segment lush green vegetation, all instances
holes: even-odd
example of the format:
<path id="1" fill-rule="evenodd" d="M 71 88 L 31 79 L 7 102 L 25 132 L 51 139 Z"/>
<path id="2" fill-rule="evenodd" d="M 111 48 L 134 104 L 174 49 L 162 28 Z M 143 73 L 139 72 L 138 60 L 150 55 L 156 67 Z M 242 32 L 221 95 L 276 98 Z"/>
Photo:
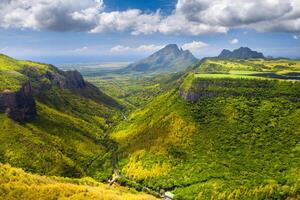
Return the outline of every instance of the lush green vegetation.
<path id="1" fill-rule="evenodd" d="M 168 74 L 156 76 L 118 75 L 95 76 L 95 77 L 90 76 L 86 77 L 87 80 L 97 86 L 108 94 L 116 99 L 127 108 L 127 110 L 131 111 L 135 109 L 144 105 L 150 101 L 156 96 L 162 93 L 171 87 L 176 80 L 183 74 L 178 73 L 177 74 L 169 75 Z"/>
<path id="2" fill-rule="evenodd" d="M 0 164 L 0 198 L 8 200 L 19 199 L 28 200 L 37 199 L 41 200 L 58 199 L 62 199 L 83 200 L 87 199 L 96 200 L 151 200 L 156 198 L 142 193 L 139 193 L 131 189 L 114 185 L 110 186 L 96 182 L 96 181 L 90 178 L 75 179 L 55 177 L 50 177 L 35 175 L 27 173 L 20 169 L 14 168 L 8 165 Z"/>
<path id="3" fill-rule="evenodd" d="M 43 72 L 46 70 L 50 70 L 49 66 L 44 64 L 36 63 L 29 61 L 19 61 L 4 55 L 0 54 L 0 83 L 1 81 L 0 87 L 0 91 L 7 89 L 14 91 L 19 89 L 22 83 L 23 83 L 28 80 L 28 77 L 24 76 L 21 72 L 26 68 L 30 67 L 34 67 L 36 69 L 41 72 Z"/>
<path id="4" fill-rule="evenodd" d="M 176 199 L 274 199 L 299 198 L 300 156 L 298 150 L 300 135 L 300 83 L 296 81 L 290 81 L 274 80 L 277 78 L 248 78 L 246 74 L 235 77 L 227 73 L 218 75 L 212 74 L 193 74 L 201 72 L 201 65 L 184 78 L 181 88 L 187 91 L 199 92 L 203 94 L 197 102 L 189 103 L 181 98 L 177 89 L 161 95 L 157 97 L 144 107 L 132 113 L 128 119 L 117 126 L 111 136 L 119 145 L 119 167 L 124 175 L 158 191 L 162 189 L 174 191 Z M 204 95 L 213 92 L 214 95 Z M 215 71 L 209 69 L 209 73 Z"/>
<path id="5" fill-rule="evenodd" d="M 25 124 L 20 124 L 8 118 L 4 113 L 0 114 L 0 162 L 23 168 L 27 171 L 41 174 L 54 175 L 73 177 L 91 176 L 98 180 L 106 180 L 112 175 L 111 155 L 114 145 L 107 137 L 107 131 L 120 117 L 119 111 L 108 102 L 109 98 L 100 92 L 97 92 L 89 87 L 75 91 L 56 87 L 45 75 L 50 71 L 56 72 L 57 70 L 53 66 L 27 61 L 20 61 L 0 55 L 0 71 L 7 71 L 15 73 L 32 83 L 36 102 L 38 115 L 33 121 Z M 13 88 L 6 84 L 1 84 L 2 89 L 16 89 L 22 85 L 22 82 L 18 82 L 11 76 L 4 76 L 13 84 Z M 45 82 L 47 82 L 47 87 L 40 89 Z"/>
<path id="6" fill-rule="evenodd" d="M 246 78 L 262 77 L 263 78 L 285 79 L 292 80 L 300 80 L 300 62 L 293 60 L 266 60 L 262 59 L 242 60 L 230 60 L 210 59 L 206 59 L 200 66 L 196 66 L 195 73 L 206 74 L 220 74 L 214 77 L 221 77 L 220 73 L 227 76 L 231 75 L 230 78 L 239 78 L 242 76 L 246 76 Z M 203 76 L 202 74 L 197 76 Z"/>
<path id="7" fill-rule="evenodd" d="M 43 174 L 79 177 L 86 175 L 90 175 L 100 180 L 106 179 L 111 175 L 112 171 L 110 160 L 110 150 L 101 144 L 105 142 L 105 136 L 104 131 L 106 126 L 105 119 L 95 116 L 90 116 L 92 122 L 86 121 L 82 118 L 77 117 L 51 108 L 44 104 L 38 102 L 38 117 L 33 121 L 25 125 L 19 124 L 9 119 L 3 114 L 0 115 L 0 138 L 1 142 L 0 151 L 0 161 L 3 163 L 9 163 L 15 166 L 21 167 L 28 171 Z"/>
<path id="8" fill-rule="evenodd" d="M 95 178 L 73 179 L 32 175 L 6 165 L 0 165 L 0 198 L 11 199 L 17 198 L 32 199 L 66 198 L 81 199 L 151 199 L 151 197 L 118 187 L 108 187 L 95 181 L 106 181 L 112 176 L 113 168 L 117 167 L 123 176 L 118 182 L 141 190 L 145 186 L 157 192 L 172 191 L 178 199 L 300 199 L 300 193 L 300 84 L 299 80 L 300 62 L 291 60 L 229 60 L 207 59 L 197 65 L 189 68 L 187 73 L 156 76 L 142 76 L 108 75 L 100 77 L 88 77 L 89 80 L 126 107 L 123 111 L 130 117 L 121 116 L 121 112 L 111 98 L 100 92 L 95 92 L 92 86 L 81 90 L 73 90 L 63 89 L 53 86 L 35 93 L 38 115 L 35 120 L 25 124 L 16 123 L 7 117 L 4 113 L 0 114 L 0 163 L 8 163 L 15 167 L 19 167 L 29 172 L 52 176 L 60 176 L 78 178 L 89 176 Z M 51 66 L 27 61 L 19 61 L 0 55 L 0 79 L 3 83 L 0 89 L 17 90 L 24 81 L 28 80 L 32 81 L 34 89 L 43 84 L 47 86 L 52 83 L 43 74 L 56 69 Z M 199 99 L 191 103 L 185 95 L 190 93 Z"/>

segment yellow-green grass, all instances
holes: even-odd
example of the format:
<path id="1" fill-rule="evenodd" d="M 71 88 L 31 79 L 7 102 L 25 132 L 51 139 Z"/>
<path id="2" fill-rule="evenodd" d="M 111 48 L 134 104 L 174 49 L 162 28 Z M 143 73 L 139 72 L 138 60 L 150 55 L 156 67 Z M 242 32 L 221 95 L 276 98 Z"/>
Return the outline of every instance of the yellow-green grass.
<path id="1" fill-rule="evenodd" d="M 49 65 L 27 61 L 22 61 L 16 60 L 7 56 L 0 54 L 0 92 L 1 92 L 6 89 L 10 89 L 8 90 L 14 91 L 18 90 L 24 82 L 28 80 L 28 78 L 21 73 L 21 71 L 28 67 L 32 67 L 36 69 L 37 71 L 41 73 L 46 71 L 47 70 L 51 69 Z"/>
<path id="2" fill-rule="evenodd" d="M 276 66 L 282 66 L 286 67 L 290 70 L 295 71 L 300 71 L 300 61 L 298 60 L 288 60 L 284 59 L 274 60 L 256 59 L 252 59 L 254 60 L 249 60 L 250 63 L 259 64 L 265 65 L 266 66 L 271 70 L 276 70 Z"/>
<path id="3" fill-rule="evenodd" d="M 300 71 L 300 61 L 294 60 L 271 60 L 261 59 L 239 60 L 231 60 L 211 59 L 207 59 L 206 61 L 199 66 L 198 70 L 201 72 L 211 72 L 211 70 L 218 72 L 241 71 L 270 72 L 279 72 L 283 73 L 294 72 Z"/>
<path id="4" fill-rule="evenodd" d="M 143 193 L 139 193 L 134 190 L 114 185 L 111 186 L 97 182 L 91 178 L 75 179 L 56 177 L 51 177 L 43 176 L 27 173 L 20 169 L 11 167 L 10 165 L 5 165 L 0 163 L 0 199 L 11 200 L 19 199 L 26 200 L 47 200 L 51 199 L 86 200 L 154 200 L 155 198 L 149 195 Z"/>
<path id="5" fill-rule="evenodd" d="M 111 152 L 109 147 L 103 145 L 109 145 L 105 138 L 105 131 L 109 126 L 109 122 L 117 115 L 116 111 L 101 104 L 74 94 L 70 91 L 64 91 L 57 89 L 53 89 L 42 94 L 43 98 L 39 97 L 37 103 L 37 107 L 38 115 L 34 120 L 26 124 L 19 124 L 8 118 L 4 113 L 0 115 L 0 162 L 10 163 L 11 165 L 22 168 L 29 171 L 42 174 L 75 177 L 80 177 L 85 175 L 89 175 L 99 180 L 107 179 L 111 176 L 112 170 L 110 159 Z"/>
<path id="6" fill-rule="evenodd" d="M 125 176 L 140 182 L 156 190 L 162 189 L 171 190 L 175 193 L 175 199 L 185 200 L 200 199 L 276 199 L 299 198 L 298 194 L 300 181 L 299 154 L 299 144 L 300 118 L 299 101 L 299 82 L 292 82 L 249 79 L 234 79 L 224 81 L 219 79 L 209 82 L 211 84 L 209 92 L 220 92 L 220 88 L 223 92 L 216 96 L 203 98 L 194 103 L 185 102 L 179 95 L 179 91 L 175 90 L 157 97 L 144 107 L 132 113 L 129 118 L 118 125 L 110 136 L 119 143 L 119 167 Z M 193 80 L 194 73 L 185 78 Z"/>
<path id="7" fill-rule="evenodd" d="M 214 78 L 214 79 L 218 78 L 221 79 L 229 79 L 227 78 L 236 79 L 260 79 L 258 80 L 271 79 L 269 78 L 265 78 L 256 76 L 252 76 L 240 74 L 195 74 L 194 77 L 197 78 L 205 78 L 209 79 Z"/>

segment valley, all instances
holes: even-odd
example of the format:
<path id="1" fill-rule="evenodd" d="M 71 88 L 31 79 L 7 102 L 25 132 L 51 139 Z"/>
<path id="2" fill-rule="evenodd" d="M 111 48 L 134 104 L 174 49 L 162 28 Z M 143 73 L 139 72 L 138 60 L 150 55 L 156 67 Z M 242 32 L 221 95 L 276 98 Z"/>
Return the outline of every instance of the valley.
<path id="1" fill-rule="evenodd" d="M 0 183 L 0 197 L 8 199 L 18 198 L 21 194 L 25 199 L 54 197 L 73 199 L 148 199 L 163 198 L 166 191 L 174 195 L 174 199 L 187 200 L 196 199 L 299 199 L 300 163 L 299 145 L 300 129 L 300 61 L 294 60 L 255 58 L 242 59 L 232 58 L 206 58 L 178 70 L 155 74 L 151 71 L 124 73 L 116 69 L 106 73 L 87 73 L 84 77 L 76 71 L 65 71 L 51 65 L 19 60 L 0 55 L 0 78 L 2 82 L 0 100 L 1 109 L 0 120 L 0 160 L 1 180 L 7 180 Z M 29 88 L 27 93 L 18 95 L 24 85 Z M 11 112 L 24 117 L 14 118 Z M 25 192 L 24 188 L 29 188 L 31 192 Z M 25 96 L 29 101 L 24 103 Z M 31 180 L 26 182 L 24 178 Z"/>
<path id="2" fill-rule="evenodd" d="M 0 0 L 0 200 L 300 200 L 300 0 L 92 0 Z"/>

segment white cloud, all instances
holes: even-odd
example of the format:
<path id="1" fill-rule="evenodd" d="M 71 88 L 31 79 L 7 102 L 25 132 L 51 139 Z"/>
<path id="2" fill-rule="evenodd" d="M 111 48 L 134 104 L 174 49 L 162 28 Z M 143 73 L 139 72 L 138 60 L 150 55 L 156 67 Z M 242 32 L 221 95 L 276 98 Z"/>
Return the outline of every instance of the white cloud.
<path id="1" fill-rule="evenodd" d="M 90 49 L 86 46 L 83 46 L 85 47 L 75 49 L 75 52 L 85 52 L 89 50 Z"/>
<path id="2" fill-rule="evenodd" d="M 99 14 L 98 17 L 98 22 L 97 26 L 93 28 L 90 32 L 94 33 L 98 33 L 108 31 L 126 31 L 130 30 L 133 35 L 137 35 L 142 33 L 147 34 L 152 33 L 157 31 L 157 24 L 159 24 L 161 19 L 159 12 L 147 14 L 143 14 L 140 10 L 136 9 L 130 9 L 130 10 L 119 12 L 120 11 L 110 12 L 104 12 Z"/>
<path id="3" fill-rule="evenodd" d="M 131 50 L 131 48 L 126 46 L 118 45 L 116 46 L 115 46 L 111 48 L 111 52 L 125 52 L 129 50 Z"/>
<path id="4" fill-rule="evenodd" d="M 178 34 L 197 35 L 215 33 L 225 33 L 232 28 L 253 28 L 260 31 L 266 31 L 289 32 L 296 34 L 300 34 L 300 0 L 294 0 L 208 0 L 178 0 L 174 11 L 168 16 L 162 15 L 159 11 L 155 12 L 144 12 L 138 9 L 130 9 L 123 11 L 116 11 L 108 12 L 104 11 L 105 6 L 102 0 L 0 0 L 0 27 L 28 28 L 38 30 L 71 31 L 82 31 L 96 33 L 100 33 L 109 31 L 124 32 L 129 32 L 133 35 L 158 33 L 167 34 Z"/>
<path id="5" fill-rule="evenodd" d="M 157 51 L 164 47 L 164 45 L 157 45 L 152 44 L 148 45 L 141 45 L 137 47 L 133 47 L 118 45 L 114 47 L 111 48 L 111 52 L 118 53 L 122 53 L 130 51 L 131 52 L 141 52 L 139 53 L 148 52 L 152 52 Z"/>
<path id="6" fill-rule="evenodd" d="M 298 41 L 299 37 L 298 35 L 294 35 L 293 37 L 296 41 L 297 39 Z"/>
<path id="7" fill-rule="evenodd" d="M 201 41 L 194 41 L 190 43 L 186 43 L 182 45 L 182 48 L 186 50 L 189 50 L 196 51 L 205 47 L 210 46 L 206 43 Z"/>
<path id="8" fill-rule="evenodd" d="M 7 47 L 2 47 L 4 48 L 0 48 L 0 53 L 3 52 L 4 52 L 9 48 Z"/>
<path id="9" fill-rule="evenodd" d="M 97 23 L 97 17 L 98 13 L 102 10 L 104 5 L 102 0 L 84 0 L 80 1 L 68 0 L 12 0 L 2 0 L 0 3 L 0 13 L 1 17 L 0 22 L 0 26 L 5 27 L 25 28 L 29 28 L 39 30 L 48 29 L 46 30 L 65 31 L 87 31 L 94 27 Z"/>
<path id="10" fill-rule="evenodd" d="M 231 45 L 232 44 L 238 44 L 239 42 L 240 41 L 236 38 L 233 39 L 229 41 Z"/>
<path id="11" fill-rule="evenodd" d="M 148 45 L 142 45 L 136 48 L 137 51 L 145 51 L 150 52 L 157 51 L 163 48 L 165 45 L 157 45 L 152 44 Z"/>
<path id="12" fill-rule="evenodd" d="M 261 31 L 271 31 L 294 32 L 300 32 L 300 1 L 298 0 L 247 0 L 234 0 L 236 1 L 228 0 L 179 0 L 176 7 L 176 13 L 182 13 L 189 21 L 206 24 L 212 26 L 217 26 L 230 28 L 241 27 L 251 27 Z"/>

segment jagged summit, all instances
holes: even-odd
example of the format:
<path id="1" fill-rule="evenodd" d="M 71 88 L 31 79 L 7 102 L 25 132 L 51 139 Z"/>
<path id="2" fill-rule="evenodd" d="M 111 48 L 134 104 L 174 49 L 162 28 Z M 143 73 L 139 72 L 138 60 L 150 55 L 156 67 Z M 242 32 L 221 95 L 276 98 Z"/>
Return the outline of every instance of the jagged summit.
<path id="1" fill-rule="evenodd" d="M 174 44 L 170 44 L 165 46 L 165 47 L 154 53 L 148 57 L 130 65 L 121 71 L 124 73 L 133 72 L 150 73 L 173 72 L 177 72 L 182 70 L 192 64 L 194 64 L 199 61 L 198 60 L 189 50 L 182 50 L 184 49 L 178 47 L 178 45 Z"/>
<path id="2" fill-rule="evenodd" d="M 232 51 L 225 49 L 222 51 L 218 57 L 219 58 L 224 58 L 222 59 L 227 58 L 236 59 L 243 59 L 260 58 L 265 58 L 263 54 L 264 53 L 262 53 L 255 51 L 254 51 L 247 47 L 241 47 L 238 49 L 236 49 Z"/>

